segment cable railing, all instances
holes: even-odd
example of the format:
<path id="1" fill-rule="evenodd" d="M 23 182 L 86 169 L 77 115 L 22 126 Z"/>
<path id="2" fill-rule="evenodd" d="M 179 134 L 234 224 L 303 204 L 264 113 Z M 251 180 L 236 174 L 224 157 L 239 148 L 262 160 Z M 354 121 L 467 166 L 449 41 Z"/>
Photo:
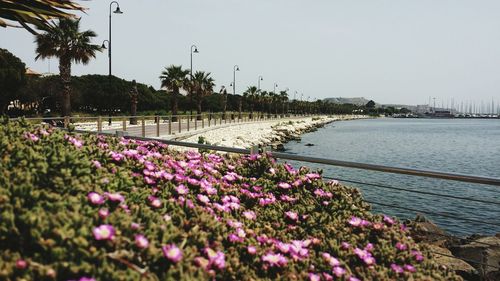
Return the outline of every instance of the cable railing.
<path id="1" fill-rule="evenodd" d="M 265 148 L 260 148 L 256 146 L 249 149 L 219 146 L 162 139 L 127 135 L 126 133 L 118 131 L 114 133 L 110 132 L 77 130 L 73 132 L 82 133 L 90 133 L 106 135 L 115 135 L 130 139 L 145 141 L 154 141 L 173 146 L 187 147 L 207 151 L 215 151 L 239 154 L 255 154 L 261 152 L 270 152 L 272 156 L 278 159 L 320 164 L 341 167 L 396 174 L 407 175 L 426 178 L 432 178 L 460 182 L 473 183 L 500 187 L 500 178 L 454 173 L 388 166 L 345 161 L 278 152 L 272 152 Z M 336 178 L 329 176 L 322 176 L 326 179 L 333 179 L 345 182 L 366 185 L 378 188 L 389 189 L 416 194 L 441 197 L 472 202 L 499 206 L 500 202 L 497 201 L 459 196 L 392 186 L 378 183 L 371 183 L 349 179 Z M 371 200 L 364 200 L 369 204 L 419 213 L 449 218 L 460 221 L 492 226 L 500 227 L 500 223 L 495 222 L 464 217 L 452 214 L 419 209 Z M 458 257 L 433 251 L 432 254 L 448 257 L 460 259 L 473 264 L 499 269 L 499 266 L 488 264 L 482 261 Z M 500 247 L 499 245 L 492 244 L 474 240 L 472 242 L 491 247 Z M 442 236 L 448 236 L 444 234 L 427 231 L 422 231 L 428 234 Z"/>

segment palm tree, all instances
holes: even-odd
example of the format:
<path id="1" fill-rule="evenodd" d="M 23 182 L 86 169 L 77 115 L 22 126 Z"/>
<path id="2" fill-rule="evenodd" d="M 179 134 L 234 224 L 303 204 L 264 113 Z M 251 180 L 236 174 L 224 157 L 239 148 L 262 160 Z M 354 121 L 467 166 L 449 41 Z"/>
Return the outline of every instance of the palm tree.
<path id="1" fill-rule="evenodd" d="M 280 95 L 279 93 L 281 104 L 282 102 L 282 114 L 285 114 L 285 105 L 287 104 L 288 100 L 288 95 L 287 91 L 280 91 Z M 287 109 L 286 111 L 288 111 Z"/>
<path id="2" fill-rule="evenodd" d="M 250 106 L 250 115 L 252 119 L 253 117 L 254 104 L 256 97 L 257 99 L 258 91 L 257 87 L 253 86 L 249 86 L 245 92 L 243 93 L 243 97 L 249 102 Z"/>
<path id="3" fill-rule="evenodd" d="M 80 20 L 65 19 L 61 19 L 56 26 L 50 28 L 44 33 L 36 36 L 36 40 L 37 46 L 36 51 L 37 55 L 35 59 L 55 57 L 59 58 L 59 74 L 62 84 L 62 99 L 61 103 L 62 109 L 62 116 L 70 116 L 71 112 L 71 90 L 70 86 L 71 80 L 71 68 L 72 62 L 79 63 L 88 64 L 91 58 L 95 58 L 97 51 L 101 51 L 100 45 L 91 44 L 91 39 L 97 36 L 95 32 L 89 30 L 81 32 L 79 30 Z"/>
<path id="4" fill-rule="evenodd" d="M 161 81 L 161 86 L 172 92 L 172 102 L 171 100 L 173 118 L 172 119 L 173 123 L 177 120 L 178 106 L 178 102 L 177 98 L 180 93 L 180 89 L 189 89 L 189 80 L 188 76 L 189 74 L 189 70 L 183 70 L 181 66 L 172 65 L 165 68 L 160 77 Z"/>
<path id="5" fill-rule="evenodd" d="M 74 18 L 74 15 L 70 14 L 69 11 L 80 11 L 85 9 L 74 2 L 73 0 L 25 0 L 21 1 L 17 0 L 0 0 L 0 26 L 4 27 L 11 26 L 17 27 L 16 26 L 4 20 L 14 21 L 18 23 L 23 27 L 34 35 L 39 34 L 29 25 L 33 25 L 40 29 L 46 30 L 54 26 L 50 22 L 51 19 Z"/>
<path id="6" fill-rule="evenodd" d="M 198 71 L 194 73 L 192 80 L 193 82 L 193 94 L 196 101 L 197 107 L 197 119 L 201 121 L 202 105 L 203 98 L 213 93 L 213 88 L 215 87 L 214 78 L 210 77 L 211 73 L 209 72 Z"/>

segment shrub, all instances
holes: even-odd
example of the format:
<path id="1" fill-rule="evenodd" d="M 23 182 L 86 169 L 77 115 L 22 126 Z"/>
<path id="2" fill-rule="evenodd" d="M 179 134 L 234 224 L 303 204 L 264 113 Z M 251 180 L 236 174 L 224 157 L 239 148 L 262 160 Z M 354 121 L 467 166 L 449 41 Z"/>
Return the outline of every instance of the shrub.
<path id="1" fill-rule="evenodd" d="M 386 280 L 390 279 L 427 280 L 459 280 L 452 272 L 440 269 L 410 237 L 404 226 L 392 218 L 370 213 L 358 190 L 343 186 L 334 181 L 323 181 L 320 174 L 303 167 L 296 169 L 287 164 L 278 164 L 270 155 L 226 156 L 194 152 L 178 153 L 159 143 L 89 135 L 78 135 L 47 127 L 34 127 L 22 122 L 15 124 L 3 120 L 0 133 L 0 279 L 49 280 L 81 280 L 85 277 L 101 280 L 173 280 L 215 279 L 220 280 L 293 279 L 329 280 L 333 278 L 343 280 Z"/>

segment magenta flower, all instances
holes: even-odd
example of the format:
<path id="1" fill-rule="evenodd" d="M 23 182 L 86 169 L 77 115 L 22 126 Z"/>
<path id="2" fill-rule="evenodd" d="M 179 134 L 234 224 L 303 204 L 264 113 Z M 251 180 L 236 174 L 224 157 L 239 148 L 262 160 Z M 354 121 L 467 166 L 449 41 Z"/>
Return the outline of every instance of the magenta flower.
<path id="1" fill-rule="evenodd" d="M 147 238 L 144 235 L 138 234 L 139 235 L 135 235 L 135 245 L 139 248 L 144 249 L 148 247 L 149 246 L 149 242 Z"/>
<path id="2" fill-rule="evenodd" d="M 175 263 L 179 262 L 182 258 L 183 257 L 183 253 L 181 249 L 179 248 L 174 244 L 170 244 L 168 245 L 162 246 L 162 249 L 164 257 L 165 257 L 172 262 Z"/>
<path id="3" fill-rule="evenodd" d="M 403 251 L 407 249 L 407 245 L 399 242 L 396 243 L 396 248 L 401 251 Z"/>
<path id="4" fill-rule="evenodd" d="M 24 259 L 18 259 L 16 262 L 15 267 L 18 269 L 22 270 L 26 268 L 27 268 L 28 264 Z"/>
<path id="5" fill-rule="evenodd" d="M 282 189 L 290 189 L 291 187 L 291 185 L 287 183 L 281 182 L 279 184 L 278 182 L 278 187 Z"/>
<path id="6" fill-rule="evenodd" d="M 119 193 L 106 193 L 107 198 L 111 201 L 116 202 L 123 202 L 125 200 L 124 196 L 123 196 Z"/>
<path id="7" fill-rule="evenodd" d="M 383 221 L 387 223 L 389 225 L 393 225 L 395 223 L 394 219 L 391 218 L 391 217 L 384 215 L 383 217 Z"/>
<path id="8" fill-rule="evenodd" d="M 109 210 L 105 208 L 101 209 L 98 212 L 99 217 L 102 219 L 104 219 L 109 216 Z"/>
<path id="9" fill-rule="evenodd" d="M 291 211 L 287 211 L 286 213 L 285 211 L 285 217 L 293 221 L 297 221 L 298 219 L 298 214 L 295 212 Z"/>
<path id="10" fill-rule="evenodd" d="M 210 202 L 210 200 L 208 196 L 202 194 L 198 194 L 197 197 L 197 199 L 201 202 L 205 204 L 209 204 Z"/>
<path id="11" fill-rule="evenodd" d="M 244 217 L 249 220 L 254 220 L 256 219 L 256 215 L 254 211 L 244 211 L 243 214 Z"/>
<path id="12" fill-rule="evenodd" d="M 97 240 L 112 240 L 114 237 L 115 233 L 115 229 L 110 225 L 105 224 L 94 228 L 93 231 L 94 238 Z"/>
<path id="13" fill-rule="evenodd" d="M 94 192 L 90 192 L 87 196 L 88 200 L 94 205 L 100 205 L 104 203 L 104 197 L 102 196 L 98 193 Z"/>
<path id="14" fill-rule="evenodd" d="M 319 274 L 309 273 L 308 276 L 310 281 L 319 281 L 321 280 L 321 276 Z"/>
<path id="15" fill-rule="evenodd" d="M 102 166 L 100 162 L 96 160 L 92 160 L 92 164 L 96 167 L 94 168 L 100 169 Z"/>
<path id="16" fill-rule="evenodd" d="M 77 281 L 96 281 L 94 278 L 90 277 L 82 277 Z"/>
<path id="17" fill-rule="evenodd" d="M 350 276 L 348 280 L 349 281 L 361 281 L 361 280 L 353 276 Z"/>
<path id="18" fill-rule="evenodd" d="M 410 272 L 416 272 L 416 268 L 414 266 L 407 264 L 405 265 L 404 266 L 404 270 Z"/>
<path id="19" fill-rule="evenodd" d="M 402 267 L 398 265 L 393 263 L 392 265 L 391 263 L 391 268 L 394 272 L 399 274 L 404 272 L 403 268 Z"/>
<path id="20" fill-rule="evenodd" d="M 189 190 L 185 185 L 181 184 L 175 188 L 176 192 L 180 195 L 186 195 L 189 191 Z"/>
<path id="21" fill-rule="evenodd" d="M 148 196 L 148 199 L 151 206 L 155 208 L 160 208 L 162 207 L 162 203 L 160 199 L 154 196 Z"/>
<path id="22" fill-rule="evenodd" d="M 262 261 L 267 263 L 269 266 L 274 267 L 278 267 L 285 266 L 288 262 L 287 258 L 281 254 L 275 254 L 271 252 L 266 254 L 262 257 Z"/>
<path id="23" fill-rule="evenodd" d="M 337 266 L 336 265 L 333 269 L 333 273 L 338 277 L 340 277 L 346 273 L 346 270 L 344 268 Z"/>
<path id="24" fill-rule="evenodd" d="M 257 251 L 256 247 L 254 246 L 249 246 L 248 245 L 247 250 L 250 255 L 255 255 Z"/>
<path id="25" fill-rule="evenodd" d="M 353 216 L 353 218 L 352 216 L 348 223 L 352 226 L 357 227 L 361 226 L 362 222 L 362 219 Z"/>

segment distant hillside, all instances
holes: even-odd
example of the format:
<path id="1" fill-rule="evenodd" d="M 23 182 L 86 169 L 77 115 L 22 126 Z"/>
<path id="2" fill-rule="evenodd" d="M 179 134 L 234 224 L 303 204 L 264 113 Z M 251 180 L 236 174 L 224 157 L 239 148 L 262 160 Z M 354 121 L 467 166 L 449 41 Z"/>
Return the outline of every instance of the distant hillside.
<path id="1" fill-rule="evenodd" d="M 369 101 L 369 100 L 363 97 L 349 98 L 339 97 L 336 97 L 332 98 L 327 98 L 323 100 L 326 102 L 327 102 L 339 104 L 354 104 L 359 106 L 366 105 Z"/>

